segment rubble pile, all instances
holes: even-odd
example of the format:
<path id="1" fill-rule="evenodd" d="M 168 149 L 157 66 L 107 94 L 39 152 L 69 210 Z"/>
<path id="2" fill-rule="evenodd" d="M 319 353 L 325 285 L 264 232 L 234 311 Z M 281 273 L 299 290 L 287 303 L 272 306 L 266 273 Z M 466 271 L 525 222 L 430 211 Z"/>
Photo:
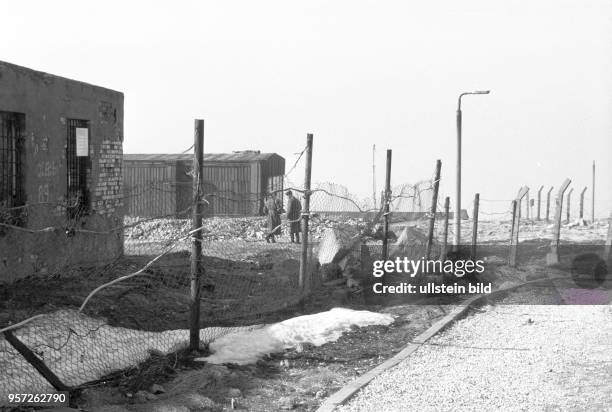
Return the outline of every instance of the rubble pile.
<path id="1" fill-rule="evenodd" d="M 267 230 L 266 216 L 256 216 L 252 217 L 213 217 L 204 219 L 202 233 L 204 240 L 263 240 Z M 173 219 L 169 218 L 151 219 L 144 219 L 137 217 L 126 217 L 124 221 L 125 227 L 125 235 L 128 239 L 143 240 L 172 240 L 186 236 L 192 227 L 190 219 Z M 316 241 L 322 238 L 326 228 L 337 228 L 341 226 L 349 226 L 360 230 L 366 227 L 366 221 L 362 218 L 345 217 L 339 216 L 327 217 L 313 214 L 309 226 L 312 239 Z M 282 231 L 286 231 L 284 216 Z"/>

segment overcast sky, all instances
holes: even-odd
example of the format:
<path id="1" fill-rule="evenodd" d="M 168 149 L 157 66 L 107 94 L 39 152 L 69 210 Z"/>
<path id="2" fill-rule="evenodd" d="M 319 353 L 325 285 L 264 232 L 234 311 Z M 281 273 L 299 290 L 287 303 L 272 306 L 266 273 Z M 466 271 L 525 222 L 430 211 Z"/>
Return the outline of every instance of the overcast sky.
<path id="1" fill-rule="evenodd" d="M 372 194 L 371 144 L 377 144 L 377 181 L 380 190 L 384 179 L 385 148 L 393 149 L 393 184 L 419 181 L 432 175 L 436 158 L 442 159 L 443 190 L 452 195 L 456 148 L 455 115 L 458 93 L 475 89 L 492 89 L 491 95 L 464 98 L 464 204 L 478 191 L 484 199 L 512 199 L 521 185 L 557 187 L 566 176 L 573 179 L 576 193 L 589 184 L 592 160 L 598 164 L 597 213 L 607 217 L 612 206 L 612 2 L 583 0 L 341 1 L 103 1 L 2 1 L 0 60 L 115 89 L 125 93 L 125 152 L 172 153 L 184 150 L 193 142 L 193 118 L 205 118 L 205 151 L 212 152 L 252 149 L 279 153 L 287 159 L 287 169 L 304 146 L 307 132 L 314 133 L 313 180 L 343 184 L 361 197 Z M 483 204 L 483 210 L 492 210 L 493 204 Z M 301 181 L 303 171 L 291 177 Z"/>

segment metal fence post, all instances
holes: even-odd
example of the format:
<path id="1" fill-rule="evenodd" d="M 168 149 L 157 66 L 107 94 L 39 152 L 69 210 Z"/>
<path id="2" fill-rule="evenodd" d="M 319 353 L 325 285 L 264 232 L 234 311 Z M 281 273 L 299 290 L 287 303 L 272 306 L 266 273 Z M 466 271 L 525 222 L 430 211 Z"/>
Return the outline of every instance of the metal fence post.
<path id="1" fill-rule="evenodd" d="M 580 195 L 580 199 L 579 218 L 582 219 L 583 219 L 584 213 L 584 197 L 586 190 L 587 192 L 587 187 L 585 186 Z"/>
<path id="2" fill-rule="evenodd" d="M 471 256 L 472 260 L 476 260 L 477 246 L 477 239 L 479 212 L 479 193 L 476 193 L 474 199 L 473 220 L 472 239 L 471 252 Z"/>
<path id="3" fill-rule="evenodd" d="M 388 258 L 388 241 L 389 223 L 389 219 L 391 195 L 391 172 L 392 150 L 388 148 L 387 153 L 386 169 L 385 192 L 385 199 L 384 220 L 382 252 L 382 259 L 385 260 Z"/>
<path id="4" fill-rule="evenodd" d="M 569 223 L 570 221 L 570 215 L 571 199 L 571 195 L 573 191 L 573 189 L 572 187 L 568 193 L 567 199 L 566 216 L 566 223 Z"/>
<path id="5" fill-rule="evenodd" d="M 202 234 L 201 230 L 202 224 L 202 198 L 203 154 L 204 126 L 204 120 L 196 119 L 195 124 L 193 175 L 193 199 L 192 222 L 192 230 L 196 231 L 192 235 L 190 276 L 191 280 L 190 289 L 190 350 L 199 350 L 200 309 L 200 279 L 204 274 L 204 269 L 202 263 Z"/>
<path id="6" fill-rule="evenodd" d="M 434 177 L 433 189 L 431 210 L 430 211 L 431 214 L 429 222 L 429 228 L 427 244 L 426 251 L 426 255 L 427 259 L 430 259 L 434 233 L 435 225 L 435 221 L 437 206 L 439 186 L 440 181 L 441 165 L 441 160 L 436 160 L 436 167 Z"/>
<path id="7" fill-rule="evenodd" d="M 304 206 L 302 214 L 302 242 L 300 263 L 299 276 L 298 282 L 300 289 L 304 290 L 306 286 L 306 276 L 308 265 L 309 219 L 310 207 L 312 160 L 313 138 L 313 134 L 309 133 L 307 134 L 306 157 L 305 172 L 304 195 Z M 309 283 L 308 287 L 310 287 L 310 281 Z"/>
<path id="8" fill-rule="evenodd" d="M 550 218 L 550 203 L 551 193 L 554 187 L 552 185 L 551 187 L 547 193 L 546 212 L 546 222 L 548 222 L 550 221 L 549 216 Z"/>
<path id="9" fill-rule="evenodd" d="M 542 184 L 539 189 L 537 193 L 537 221 L 540 221 L 541 219 L 541 193 L 543 189 L 544 186 Z"/>
<path id="10" fill-rule="evenodd" d="M 513 211 L 513 215 L 511 237 L 509 260 L 509 266 L 516 266 L 517 249 L 519 241 L 520 215 L 521 206 L 521 202 L 524 196 L 528 193 L 529 189 L 526 185 L 519 190 L 516 199 L 512 202 Z"/>
<path id="11" fill-rule="evenodd" d="M 450 204 L 450 198 L 446 196 L 444 206 L 444 215 L 443 232 L 442 245 L 440 257 L 440 260 L 444 261 L 447 255 L 448 235 L 449 214 Z"/>
<path id="12" fill-rule="evenodd" d="M 555 203 L 556 203 L 555 217 L 554 224 L 553 238 L 551 242 L 551 251 L 547 254 L 546 259 L 546 263 L 548 266 L 555 265 L 559 263 L 559 254 L 558 249 L 560 238 L 560 234 L 562 215 L 563 197 L 564 193 L 571 182 L 571 179 L 566 179 L 563 183 L 559 189 Z"/>

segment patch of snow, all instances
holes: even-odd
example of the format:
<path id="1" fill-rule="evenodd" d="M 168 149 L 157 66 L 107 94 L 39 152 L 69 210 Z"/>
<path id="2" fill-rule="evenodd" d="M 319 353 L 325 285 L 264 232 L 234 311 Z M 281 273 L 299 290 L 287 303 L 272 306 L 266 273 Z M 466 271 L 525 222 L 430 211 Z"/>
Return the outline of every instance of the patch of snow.
<path id="1" fill-rule="evenodd" d="M 395 321 L 391 315 L 365 311 L 359 311 L 342 308 L 335 308 L 328 311 L 315 314 L 296 317 L 256 330 L 231 333 L 221 337 L 212 342 L 209 347 L 213 354 L 207 357 L 196 359 L 216 364 L 228 363 L 245 364 L 254 363 L 265 355 L 291 348 L 297 348 L 306 343 L 320 346 L 326 343 L 335 341 L 353 326 L 388 325 Z"/>

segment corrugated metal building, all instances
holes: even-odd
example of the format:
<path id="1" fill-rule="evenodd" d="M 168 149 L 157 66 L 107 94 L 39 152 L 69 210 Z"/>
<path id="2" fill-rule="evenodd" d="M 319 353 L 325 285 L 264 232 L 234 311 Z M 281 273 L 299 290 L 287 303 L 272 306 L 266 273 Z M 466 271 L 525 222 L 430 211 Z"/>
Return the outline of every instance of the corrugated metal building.
<path id="1" fill-rule="evenodd" d="M 274 153 L 261 153 L 257 151 L 243 151 L 226 154 L 204 154 L 204 189 L 209 203 L 206 211 L 206 215 L 225 216 L 247 216 L 260 214 L 263 206 L 263 196 L 266 191 L 283 190 L 283 178 L 285 171 L 285 159 Z M 126 215 L 146 217 L 173 215 L 184 216 L 192 201 L 192 170 L 193 154 L 124 154 L 123 160 Z"/>

